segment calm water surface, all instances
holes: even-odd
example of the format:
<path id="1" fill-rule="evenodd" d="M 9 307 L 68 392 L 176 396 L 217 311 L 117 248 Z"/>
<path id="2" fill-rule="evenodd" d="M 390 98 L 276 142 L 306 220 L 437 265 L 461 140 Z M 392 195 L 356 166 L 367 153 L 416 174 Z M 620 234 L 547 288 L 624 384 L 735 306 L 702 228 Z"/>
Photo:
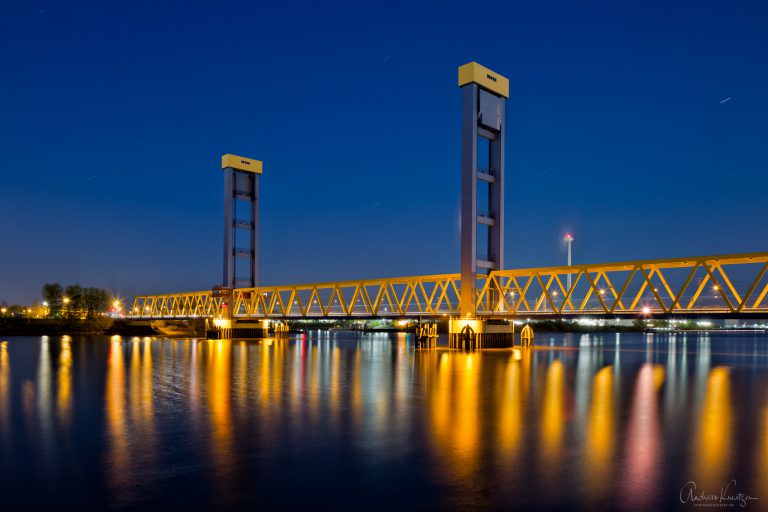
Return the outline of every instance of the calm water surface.
<path id="1" fill-rule="evenodd" d="M 365 510 L 434 509 L 712 510 L 681 503 L 681 488 L 691 480 L 699 493 L 717 494 L 734 479 L 727 494 L 745 493 L 761 499 L 747 502 L 746 510 L 768 509 L 768 336 L 764 334 L 540 334 L 535 351 L 499 350 L 465 353 L 443 349 L 414 349 L 411 336 L 333 332 L 312 332 L 281 341 L 180 340 L 108 337 L 11 337 L 0 345 L 0 502 L 5 510 L 26 506 L 61 509 L 87 505 L 116 509 L 197 508 L 328 508 Z"/>

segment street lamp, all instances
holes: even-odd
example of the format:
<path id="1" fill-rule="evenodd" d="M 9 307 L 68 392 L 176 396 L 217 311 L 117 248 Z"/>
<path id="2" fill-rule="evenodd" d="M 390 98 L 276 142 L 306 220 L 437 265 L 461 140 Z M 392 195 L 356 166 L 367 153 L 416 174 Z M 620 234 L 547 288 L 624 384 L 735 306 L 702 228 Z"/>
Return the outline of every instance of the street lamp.
<path id="1" fill-rule="evenodd" d="M 569 268 L 572 264 L 572 243 L 574 239 L 573 235 L 570 233 L 566 233 L 562 239 L 567 243 L 568 252 L 567 253 L 567 265 Z M 571 287 L 571 273 L 569 272 L 567 276 L 567 287 L 569 291 Z"/>

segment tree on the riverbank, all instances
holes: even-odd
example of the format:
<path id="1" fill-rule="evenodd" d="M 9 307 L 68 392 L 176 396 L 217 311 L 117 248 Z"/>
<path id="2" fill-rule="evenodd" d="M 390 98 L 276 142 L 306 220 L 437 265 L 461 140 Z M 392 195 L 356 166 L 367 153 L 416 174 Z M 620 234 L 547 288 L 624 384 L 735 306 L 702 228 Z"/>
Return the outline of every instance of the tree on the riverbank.
<path id="1" fill-rule="evenodd" d="M 87 319 L 92 319 L 107 311 L 110 303 L 110 294 L 107 290 L 91 287 L 84 288 L 77 284 L 68 285 L 65 289 L 58 283 L 48 283 L 43 286 L 42 293 L 43 299 L 48 305 L 48 316 Z"/>
<path id="2" fill-rule="evenodd" d="M 42 294 L 43 299 L 48 305 L 49 316 L 59 316 L 61 311 L 63 295 L 63 287 L 58 283 L 48 283 L 43 285 Z"/>
<path id="3" fill-rule="evenodd" d="M 100 313 L 107 312 L 110 300 L 110 295 L 108 291 L 101 289 L 88 287 L 88 288 L 83 289 L 83 301 L 87 318 L 94 318 Z"/>

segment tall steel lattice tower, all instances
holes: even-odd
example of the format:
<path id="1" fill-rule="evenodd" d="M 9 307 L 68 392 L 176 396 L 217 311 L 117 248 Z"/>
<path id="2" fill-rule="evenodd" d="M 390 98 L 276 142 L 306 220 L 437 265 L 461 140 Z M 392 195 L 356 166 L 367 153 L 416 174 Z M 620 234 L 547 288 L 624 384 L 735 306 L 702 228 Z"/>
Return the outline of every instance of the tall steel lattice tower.
<path id="1" fill-rule="evenodd" d="M 262 161 L 255 160 L 225 153 L 222 157 L 222 168 L 224 172 L 224 240 L 223 263 L 223 288 L 257 287 L 259 278 L 259 180 L 262 171 Z"/>
<path id="2" fill-rule="evenodd" d="M 504 262 L 504 151 L 506 102 L 509 95 L 509 80 L 474 61 L 459 67 L 458 85 L 462 88 L 462 168 L 461 233 L 461 289 L 460 308 L 462 317 L 474 317 L 476 312 L 476 281 L 478 273 L 488 273 L 492 270 L 502 269 Z M 488 301 L 496 302 L 497 298 L 489 296 Z"/>

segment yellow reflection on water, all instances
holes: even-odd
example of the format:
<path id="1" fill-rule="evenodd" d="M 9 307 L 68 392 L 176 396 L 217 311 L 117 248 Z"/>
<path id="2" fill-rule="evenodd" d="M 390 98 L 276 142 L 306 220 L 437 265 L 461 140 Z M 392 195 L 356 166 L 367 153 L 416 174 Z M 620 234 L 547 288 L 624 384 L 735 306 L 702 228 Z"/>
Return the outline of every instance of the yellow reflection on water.
<path id="1" fill-rule="evenodd" d="M 143 348 L 141 372 L 141 417 L 142 421 L 148 430 L 153 430 L 154 422 L 153 382 L 153 366 L 151 344 L 150 340 L 143 341 Z"/>
<path id="2" fill-rule="evenodd" d="M 564 379 L 565 369 L 561 361 L 555 360 L 547 367 L 543 404 L 541 439 L 541 451 L 543 470 L 549 474 L 554 474 L 556 470 L 555 464 L 561 453 L 564 427 Z"/>
<path id="3" fill-rule="evenodd" d="M 141 393 L 141 383 L 140 374 L 141 368 L 140 345 L 138 338 L 134 338 L 131 345 L 130 358 L 129 398 L 130 406 L 131 418 L 134 422 L 141 417 L 141 408 L 142 404 L 140 399 Z"/>
<path id="4" fill-rule="evenodd" d="M 497 441 L 500 458 L 508 465 L 512 465 L 518 457 L 521 444 L 523 413 L 523 377 L 522 352 L 516 349 L 511 356 L 507 358 L 502 382 L 498 383 L 500 387 L 498 415 L 499 414 Z M 525 352 L 530 358 L 530 351 Z"/>
<path id="5" fill-rule="evenodd" d="M 231 386 L 231 340 L 222 339 L 207 341 L 208 356 L 207 360 L 206 385 L 211 427 L 211 446 L 217 484 L 222 492 L 232 481 L 231 474 L 234 457 L 232 435 Z"/>
<path id="6" fill-rule="evenodd" d="M 363 418 L 363 404 L 362 387 L 363 383 L 361 367 L 362 367 L 362 349 L 358 346 L 355 350 L 353 362 L 351 383 L 352 387 L 351 394 L 351 415 L 354 428 L 357 431 L 361 426 Z"/>
<path id="7" fill-rule="evenodd" d="M 476 468 L 478 453 L 479 407 L 478 396 L 480 356 L 476 354 L 445 352 L 438 357 L 436 376 L 428 377 L 428 399 L 430 407 L 430 418 L 432 439 L 439 456 L 447 459 L 442 468 L 450 471 L 452 477 L 463 478 L 471 474 Z"/>
<path id="8" fill-rule="evenodd" d="M 341 349 L 335 344 L 332 349 L 330 366 L 329 401 L 331 419 L 334 424 L 339 420 L 340 406 L 340 370 L 340 355 Z"/>
<path id="9" fill-rule="evenodd" d="M 61 342 L 61 351 L 59 356 L 58 375 L 58 391 L 57 400 L 58 416 L 60 424 L 65 427 L 69 427 L 71 419 L 71 391 L 72 379 L 71 372 L 72 362 L 71 341 L 68 337 L 64 337 Z"/>
<path id="10" fill-rule="evenodd" d="M 132 343 L 131 352 L 131 367 L 129 388 L 130 406 L 132 428 L 137 431 L 133 434 L 141 438 L 141 443 L 133 450 L 139 450 L 146 460 L 141 461 L 146 464 L 154 455 L 156 447 L 154 417 L 153 386 L 153 370 L 151 342 L 148 338 L 139 342 L 137 337 Z"/>
<path id="11" fill-rule="evenodd" d="M 654 499 L 659 481 L 659 474 L 661 458 L 661 443 L 658 401 L 657 394 L 665 378 L 664 368 L 646 363 L 639 370 L 636 380 L 628 427 L 626 453 L 626 477 L 622 482 L 627 505 L 634 509 L 647 509 L 651 505 L 650 500 Z"/>
<path id="12" fill-rule="evenodd" d="M 606 366 L 596 373 L 593 380 L 591 405 L 588 418 L 587 434 L 585 445 L 584 473 L 588 490 L 593 497 L 602 495 L 611 485 L 612 481 L 611 477 L 615 435 L 613 395 L 614 391 L 613 372 L 614 366 Z"/>
<path id="13" fill-rule="evenodd" d="M 480 420 L 478 396 L 479 378 L 481 368 L 481 357 L 473 353 L 461 355 L 455 358 L 456 366 L 455 387 L 455 394 L 453 402 L 456 408 L 453 412 L 452 430 L 454 435 L 453 441 L 456 450 L 457 462 L 462 465 L 467 472 L 474 470 L 478 449 L 478 437 Z"/>
<path id="14" fill-rule="evenodd" d="M 109 475 L 112 485 L 119 487 L 125 486 L 130 480 L 130 455 L 126 430 L 126 424 L 125 411 L 126 407 L 125 390 L 125 375 L 122 344 L 120 340 L 113 338 L 110 343 L 107 368 L 105 400 L 108 440 L 108 455 Z"/>
<path id="15" fill-rule="evenodd" d="M 236 380 L 237 384 L 237 402 L 238 414 L 241 418 L 246 412 L 247 408 L 248 386 L 247 388 L 248 381 L 247 364 L 248 366 L 247 350 L 247 346 L 244 341 L 240 341 L 237 345 L 235 355 L 238 375 Z"/>
<path id="16" fill-rule="evenodd" d="M 0 341 L 0 432 L 4 437 L 4 441 L 8 441 L 10 437 L 10 363 L 7 345 L 8 341 Z"/>
<path id="17" fill-rule="evenodd" d="M 730 391 L 730 377 L 729 368 L 722 366 L 717 366 L 710 371 L 707 380 L 705 397 L 693 450 L 693 476 L 699 490 L 708 493 L 716 493 L 730 481 L 732 410 Z"/>

